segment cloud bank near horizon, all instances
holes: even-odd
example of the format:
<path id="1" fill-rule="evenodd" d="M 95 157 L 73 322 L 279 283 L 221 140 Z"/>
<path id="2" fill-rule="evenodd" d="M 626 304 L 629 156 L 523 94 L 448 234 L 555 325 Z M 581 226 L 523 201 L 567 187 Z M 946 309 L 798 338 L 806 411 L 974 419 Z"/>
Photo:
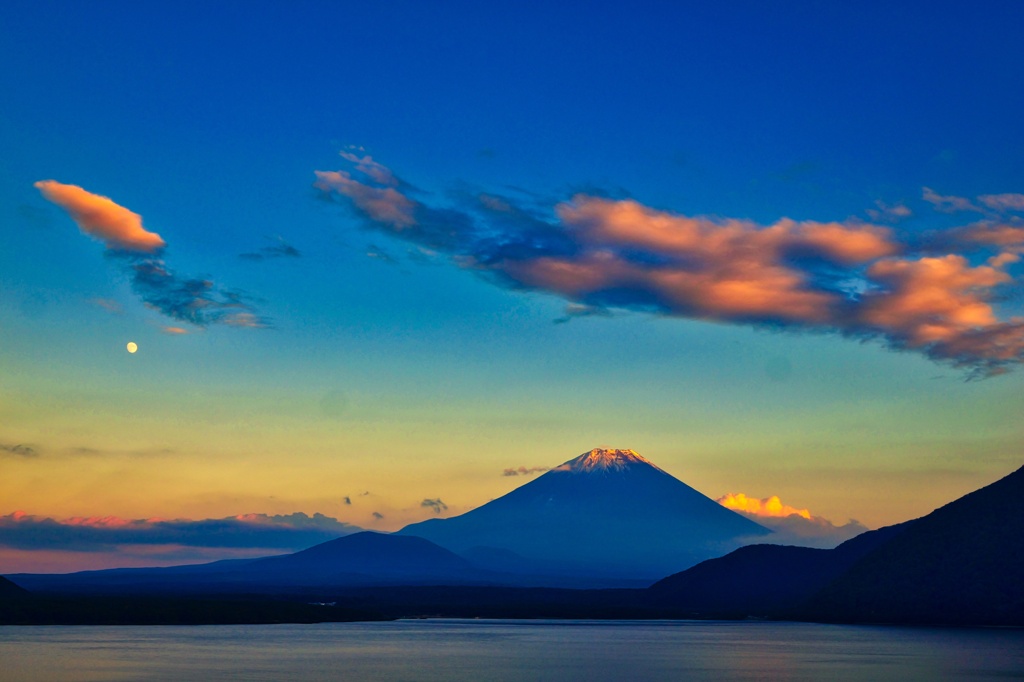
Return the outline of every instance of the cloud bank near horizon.
<path id="1" fill-rule="evenodd" d="M 809 332 L 828 332 L 859 340 L 878 340 L 891 349 L 918 352 L 933 360 L 969 370 L 970 376 L 999 375 L 1024 361 L 1024 316 L 999 316 L 994 304 L 1020 291 L 1020 257 L 1024 250 L 1024 219 L 1013 213 L 1024 211 L 1024 194 L 982 195 L 976 202 L 923 189 L 923 199 L 942 212 L 980 211 L 982 220 L 925 237 L 857 219 L 827 222 L 781 219 L 767 226 L 739 218 L 690 216 L 652 208 L 632 199 L 614 199 L 583 192 L 550 206 L 529 197 L 461 192 L 446 202 L 417 190 L 373 158 L 342 151 L 348 169 L 315 172 L 314 188 L 349 207 L 369 227 L 451 259 L 459 266 L 479 272 L 502 286 L 559 295 L 574 310 L 594 312 L 621 309 L 674 317 Z M 894 223 L 913 214 L 908 207 L 880 205 Z"/>
<path id="2" fill-rule="evenodd" d="M 107 256 L 116 262 L 129 277 L 134 291 L 147 306 L 170 318 L 200 327 L 217 324 L 239 327 L 260 328 L 270 326 L 257 312 L 242 292 L 222 288 L 209 279 L 182 277 L 168 267 L 162 256 L 167 244 L 161 236 L 144 228 L 140 215 L 118 204 L 107 197 L 92 193 L 78 186 L 44 179 L 34 184 L 46 199 L 65 210 L 84 233 L 104 243 Z M 171 327 L 179 333 L 185 331 L 178 327 Z"/>
<path id="3" fill-rule="evenodd" d="M 116 517 L 74 517 L 60 520 L 17 512 L 0 517 L 0 547 L 22 550 L 60 550 L 82 552 L 108 552 L 121 546 L 155 546 L 234 549 L 247 548 L 295 551 L 364 529 L 318 513 L 309 516 L 301 512 L 285 515 L 247 514 L 217 519 L 124 519 Z"/>

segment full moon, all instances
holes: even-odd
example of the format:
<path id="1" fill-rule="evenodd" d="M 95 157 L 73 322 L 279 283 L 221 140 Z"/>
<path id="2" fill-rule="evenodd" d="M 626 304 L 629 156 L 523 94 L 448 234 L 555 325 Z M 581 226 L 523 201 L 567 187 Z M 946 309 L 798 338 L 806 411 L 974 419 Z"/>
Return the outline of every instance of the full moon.
<path id="1" fill-rule="evenodd" d="M 126 346 L 128 352 L 131 353 L 135 353 L 138 349 L 138 345 L 134 342 L 128 342 Z"/>

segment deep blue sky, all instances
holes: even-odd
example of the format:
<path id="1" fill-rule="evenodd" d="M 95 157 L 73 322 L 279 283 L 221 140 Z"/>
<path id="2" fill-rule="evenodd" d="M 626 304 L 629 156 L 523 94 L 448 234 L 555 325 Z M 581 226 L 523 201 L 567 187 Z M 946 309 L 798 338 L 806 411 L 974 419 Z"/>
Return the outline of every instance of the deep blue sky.
<path id="1" fill-rule="evenodd" d="M 341 201 L 328 202 L 313 188 L 314 172 L 347 169 L 342 149 L 370 155 L 404 180 L 403 190 L 428 206 L 452 206 L 482 191 L 529 198 L 548 209 L 578 193 L 624 199 L 673 214 L 753 220 L 869 221 L 879 202 L 911 211 L 897 226 L 905 241 L 978 220 L 981 214 L 939 212 L 923 199 L 923 188 L 964 199 L 1024 192 L 1024 10 L 1020 3 L 586 3 L 137 3 L 21 2 L 0 8 L 0 441 L 0 513 L 185 517 L 318 511 L 369 527 L 377 510 L 392 528 L 425 515 L 419 500 L 440 497 L 459 512 L 505 492 L 517 481 L 499 475 L 505 467 L 553 466 L 597 445 L 632 448 L 707 494 L 783 495 L 784 501 L 840 521 L 852 516 L 872 525 L 901 521 L 1004 474 L 1021 461 L 1021 372 L 965 383 L 966 369 L 817 329 L 800 334 L 618 309 L 556 325 L 568 302 L 555 291 L 512 291 L 437 254 L 425 265 L 409 254 L 416 244 L 372 228 Z M 175 273 L 241 292 L 272 329 L 188 325 L 134 291 L 127 269 L 33 186 L 46 178 L 81 187 L 134 211 L 169 244 L 162 258 Z M 1001 321 L 1020 313 L 1016 279 L 996 305 Z M 302 257 L 240 259 L 282 243 L 296 248 Z M 338 501 L 367 490 L 378 498 L 360 507 Z M 17 444 L 31 445 L 35 457 L 12 454 Z"/>

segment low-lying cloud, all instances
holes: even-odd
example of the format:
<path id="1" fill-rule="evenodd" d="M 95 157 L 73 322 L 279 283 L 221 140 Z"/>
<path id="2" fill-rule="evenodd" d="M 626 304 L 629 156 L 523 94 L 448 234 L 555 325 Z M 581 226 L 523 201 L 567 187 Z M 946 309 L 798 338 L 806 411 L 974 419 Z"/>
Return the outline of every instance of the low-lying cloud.
<path id="1" fill-rule="evenodd" d="M 742 493 L 729 493 L 715 500 L 720 504 L 735 511 L 740 511 L 755 516 L 780 517 L 787 517 L 793 515 L 799 516 L 805 519 L 812 519 L 809 509 L 799 509 L 783 504 L 778 496 L 771 496 L 763 499 L 751 498 Z"/>
<path id="2" fill-rule="evenodd" d="M 780 219 L 768 225 L 740 218 L 691 216 L 648 207 L 632 199 L 614 199 L 583 192 L 548 206 L 525 194 L 458 193 L 446 202 L 420 192 L 371 157 L 344 152 L 349 169 L 316 172 L 315 188 L 349 207 L 369 227 L 434 252 L 445 254 L 461 267 L 472 269 L 501 285 L 559 295 L 583 315 L 616 308 L 693 319 L 803 331 L 837 333 L 850 338 L 879 340 L 891 349 L 913 351 L 981 376 L 1001 373 L 1024 360 L 1024 316 L 999 316 L 994 303 L 1019 288 L 1019 253 L 1024 250 L 1024 223 L 1009 212 L 1023 210 L 1022 194 L 985 195 L 976 201 L 924 189 L 923 199 L 942 212 L 977 211 L 988 214 L 983 222 L 949 230 L 926 238 L 862 220 L 823 221 Z M 879 203 L 872 212 L 889 223 L 913 215 L 909 206 Z"/>
<path id="3" fill-rule="evenodd" d="M 239 327 L 265 327 L 269 324 L 260 316 L 243 292 L 222 288 L 209 279 L 184 277 L 174 272 L 161 257 L 167 244 L 158 234 L 149 231 L 143 226 L 141 216 L 103 196 L 92 193 L 78 186 L 45 180 L 34 183 L 46 199 L 64 209 L 84 233 L 104 243 L 107 249 L 107 256 L 126 272 L 130 279 L 132 288 L 147 306 L 170 318 L 202 327 L 212 324 L 222 324 Z"/>
<path id="4" fill-rule="evenodd" d="M 720 497 L 716 501 L 723 506 L 739 513 L 772 530 L 773 534 L 766 538 L 757 538 L 756 542 L 768 542 L 772 544 L 788 544 L 824 548 L 831 548 L 869 529 L 853 519 L 844 524 L 838 525 L 823 517 L 814 515 L 807 508 L 797 508 L 783 503 L 779 497 L 774 495 L 764 498 L 754 498 L 741 493 L 729 493 Z"/>
<path id="5" fill-rule="evenodd" d="M 286 515 L 247 514 L 217 519 L 124 519 L 116 517 L 75 517 L 59 520 L 19 512 L 0 517 L 0 547 L 24 550 L 62 550 L 82 552 L 107 552 L 120 546 L 131 545 L 218 548 L 268 548 L 294 551 L 362 530 L 358 527 L 318 513 L 310 517 L 302 512 Z"/>

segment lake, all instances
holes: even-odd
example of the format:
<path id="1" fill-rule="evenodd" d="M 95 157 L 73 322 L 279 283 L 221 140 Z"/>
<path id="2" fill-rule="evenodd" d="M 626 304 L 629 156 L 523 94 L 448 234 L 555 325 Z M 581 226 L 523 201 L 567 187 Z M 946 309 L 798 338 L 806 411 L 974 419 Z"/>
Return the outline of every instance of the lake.
<path id="1" fill-rule="evenodd" d="M 412 620 L 391 622 L 306 625 L 109 627 L 103 626 L 0 626 L 0 681 L 9 682 L 188 681 L 192 680 L 416 682 L 541 681 L 796 680 L 875 681 L 1024 679 L 1024 630 L 848 626 L 765 622 Z"/>

